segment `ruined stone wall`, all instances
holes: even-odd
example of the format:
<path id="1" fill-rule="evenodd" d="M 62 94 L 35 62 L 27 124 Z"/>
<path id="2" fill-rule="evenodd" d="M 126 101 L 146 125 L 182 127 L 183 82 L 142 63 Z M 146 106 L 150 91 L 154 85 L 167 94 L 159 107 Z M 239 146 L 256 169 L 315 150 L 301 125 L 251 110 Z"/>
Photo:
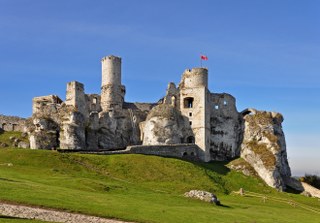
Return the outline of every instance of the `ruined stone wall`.
<path id="1" fill-rule="evenodd" d="M 172 145 L 140 145 L 128 146 L 126 150 L 128 152 L 126 153 L 139 154 L 154 155 L 168 157 L 186 158 L 187 159 L 199 160 L 199 156 L 201 156 L 202 152 L 197 145 L 183 144 L 174 144 Z"/>
<path id="2" fill-rule="evenodd" d="M 60 115 L 62 109 L 65 105 L 59 97 L 55 95 L 36 97 L 33 100 L 33 114 L 30 123 L 29 121 L 27 126 L 28 130 L 30 145 L 30 149 L 51 149 L 59 147 L 59 136 L 61 120 Z"/>
<path id="3" fill-rule="evenodd" d="M 241 117 L 237 111 L 235 102 L 235 98 L 229 94 L 224 93 L 220 94 L 214 93 L 211 94 L 210 103 L 208 107 L 210 107 L 210 114 L 209 112 L 210 120 L 210 159 L 215 160 L 221 160 L 230 159 L 240 155 L 239 149 L 242 137 L 242 124 Z"/>
<path id="4" fill-rule="evenodd" d="M 62 100 L 56 95 L 50 95 L 46 96 L 34 97 L 32 103 L 33 101 L 32 108 L 33 108 L 32 113 L 35 114 L 42 114 L 44 111 L 44 109 L 49 109 L 47 108 L 51 106 L 56 107 L 56 105 L 60 105 L 62 102 Z M 48 114 L 46 115 L 50 115 L 50 110 L 48 110 Z"/>
<path id="5" fill-rule="evenodd" d="M 72 81 L 74 82 L 69 82 L 67 85 L 66 99 L 65 104 L 71 106 L 75 107 L 76 111 L 82 113 L 86 118 L 88 115 L 88 108 L 87 99 L 84 90 L 84 86 L 83 84 L 76 81 Z"/>
<path id="6" fill-rule="evenodd" d="M 86 101 L 87 113 L 89 114 L 93 112 L 98 112 L 98 113 L 102 111 L 101 104 L 101 96 L 97 94 L 86 94 Z"/>
<path id="7" fill-rule="evenodd" d="M 26 119 L 14 116 L 10 116 L 0 115 L 0 132 L 3 131 L 15 131 L 22 132 L 26 131 Z"/>
<path id="8" fill-rule="evenodd" d="M 174 83 L 170 82 L 168 85 L 166 93 L 166 95 L 163 99 L 163 103 L 166 104 L 171 105 L 171 106 L 180 110 L 180 95 L 179 90 Z"/>

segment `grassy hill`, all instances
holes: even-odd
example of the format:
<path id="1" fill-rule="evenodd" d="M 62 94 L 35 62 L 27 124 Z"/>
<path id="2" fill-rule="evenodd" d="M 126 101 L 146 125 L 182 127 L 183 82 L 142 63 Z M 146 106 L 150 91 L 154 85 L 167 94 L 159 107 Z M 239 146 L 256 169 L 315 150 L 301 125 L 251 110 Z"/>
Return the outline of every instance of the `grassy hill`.
<path id="1" fill-rule="evenodd" d="M 240 187 L 249 191 L 266 194 L 266 195 L 283 199 L 290 199 L 313 208 L 320 208 L 320 203 L 318 199 L 307 198 L 297 194 L 280 193 L 268 187 L 259 179 L 246 176 L 228 169 L 225 162 L 195 163 L 184 161 L 178 159 L 139 155 L 105 155 L 64 154 L 53 151 L 18 149 L 0 149 L 0 200 L 9 202 L 40 206 L 112 218 L 141 222 L 210 222 L 242 223 L 265 222 L 319 222 L 320 214 L 284 203 L 268 200 L 264 203 L 260 198 L 250 197 L 242 197 L 230 194 L 233 191 L 238 191 Z M 211 204 L 183 197 L 183 193 L 192 189 L 207 190 L 216 194 L 225 206 L 215 206 Z M 0 216 L 0 222 L 22 222 L 15 219 L 5 219 Z"/>

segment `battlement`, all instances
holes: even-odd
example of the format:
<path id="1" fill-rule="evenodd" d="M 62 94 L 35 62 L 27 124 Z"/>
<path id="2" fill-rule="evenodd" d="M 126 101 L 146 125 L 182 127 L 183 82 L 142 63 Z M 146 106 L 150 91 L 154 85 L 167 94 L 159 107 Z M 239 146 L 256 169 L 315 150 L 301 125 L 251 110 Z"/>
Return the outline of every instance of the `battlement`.
<path id="1" fill-rule="evenodd" d="M 203 67 L 195 67 L 197 68 L 186 69 L 183 74 L 206 74 L 208 73 L 208 69 Z"/>
<path id="2" fill-rule="evenodd" d="M 203 87 L 207 87 L 208 85 L 208 69 L 206 68 L 193 68 L 191 69 L 187 69 L 184 71 L 180 85 L 181 87 L 186 88 Z"/>
<path id="3" fill-rule="evenodd" d="M 106 56 L 101 59 L 101 63 L 102 62 L 106 60 L 110 60 L 119 61 L 121 62 L 121 57 L 116 56 L 112 55 L 108 55 L 110 56 Z"/>
<path id="4" fill-rule="evenodd" d="M 69 88 L 73 88 L 79 90 L 84 90 L 84 84 L 81 83 L 76 81 L 72 81 L 72 82 L 67 83 L 67 87 Z"/>

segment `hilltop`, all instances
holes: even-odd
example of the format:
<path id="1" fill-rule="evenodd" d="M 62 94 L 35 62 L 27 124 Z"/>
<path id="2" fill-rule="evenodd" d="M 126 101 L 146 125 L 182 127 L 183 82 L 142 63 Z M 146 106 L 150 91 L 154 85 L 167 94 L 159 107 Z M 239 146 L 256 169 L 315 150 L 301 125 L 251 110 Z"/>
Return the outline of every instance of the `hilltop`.
<path id="1" fill-rule="evenodd" d="M 247 191 L 263 194 L 268 197 L 291 200 L 315 209 L 320 210 L 320 202 L 316 199 L 309 198 L 298 195 L 278 192 L 265 184 L 261 179 L 244 175 L 229 169 L 226 162 L 217 162 L 203 163 L 184 161 L 180 159 L 131 154 L 125 155 L 107 155 L 109 156 L 61 153 L 43 150 L 7 149 L 0 149 L 0 191 L 1 189 L 0 200 L 8 202 L 39 206 L 111 218 L 140 222 L 211 222 L 215 221 L 224 222 L 274 222 L 275 218 L 279 222 L 316 222 L 320 214 L 298 207 L 294 207 L 286 203 L 276 202 L 270 199 L 263 203 L 260 198 L 238 196 L 231 193 L 243 188 Z M 221 200 L 224 206 L 220 207 L 204 202 L 183 197 L 184 193 L 193 189 L 205 190 L 215 193 Z"/>

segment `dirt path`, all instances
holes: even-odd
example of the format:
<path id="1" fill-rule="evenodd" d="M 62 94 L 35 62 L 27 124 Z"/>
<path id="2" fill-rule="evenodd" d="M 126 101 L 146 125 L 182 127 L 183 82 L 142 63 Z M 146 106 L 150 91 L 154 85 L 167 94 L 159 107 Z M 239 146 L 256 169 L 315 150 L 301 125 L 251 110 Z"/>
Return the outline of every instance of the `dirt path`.
<path id="1" fill-rule="evenodd" d="M 35 219 L 44 221 L 55 222 L 79 223 L 130 223 L 126 222 L 117 220 L 108 219 L 97 217 L 80 214 L 71 213 L 60 211 L 50 210 L 42 208 L 30 207 L 21 205 L 17 205 L 2 203 L 0 203 L 0 215 L 12 217 L 22 218 L 29 219 Z"/>

